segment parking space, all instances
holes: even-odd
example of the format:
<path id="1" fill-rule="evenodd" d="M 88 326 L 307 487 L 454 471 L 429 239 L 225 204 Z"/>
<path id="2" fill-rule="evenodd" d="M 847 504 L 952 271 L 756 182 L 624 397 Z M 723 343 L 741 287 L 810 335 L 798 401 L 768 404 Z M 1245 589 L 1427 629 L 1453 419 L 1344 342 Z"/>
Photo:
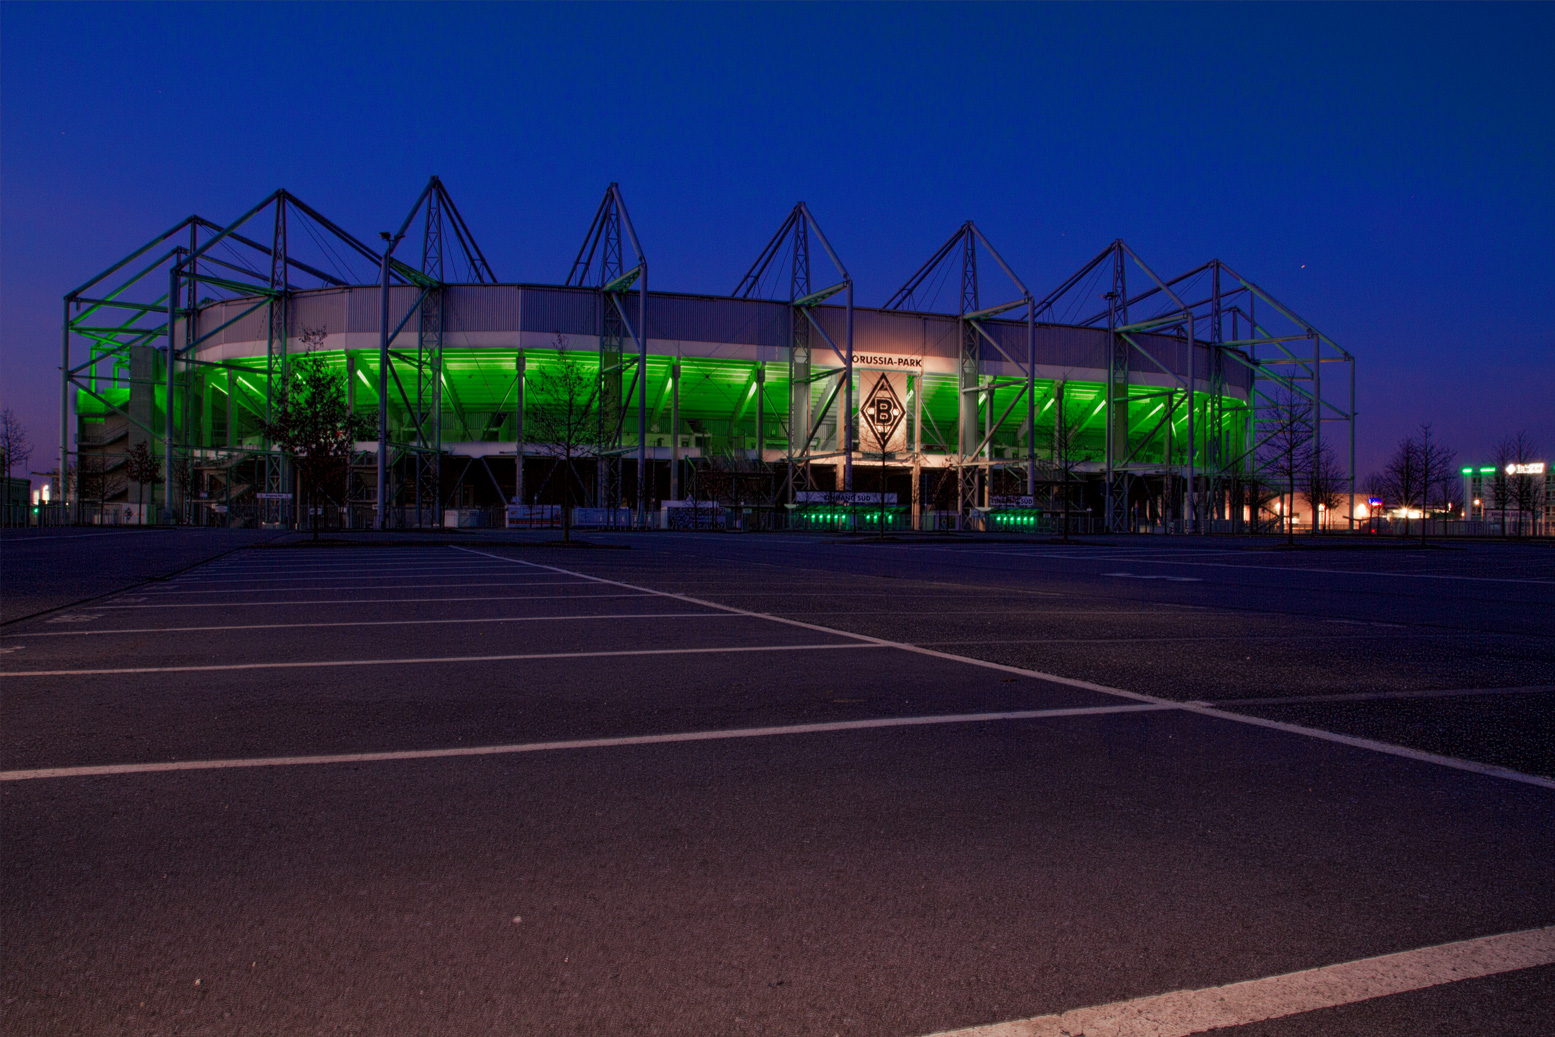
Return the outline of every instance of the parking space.
<path id="1" fill-rule="evenodd" d="M 829 542 L 822 538 L 615 536 L 572 551 L 518 538 L 457 545 L 256 547 L 5 629 L 0 639 L 0 870 L 8 893 L 0 913 L 6 1027 L 19 1032 L 781 1033 L 922 1035 L 1406 954 L 1381 985 L 1333 983 L 1329 1008 L 1306 1006 L 1278 979 L 1232 1032 L 1294 1036 L 1324 1017 L 1366 1033 L 1501 1033 L 1508 1022 L 1554 1026 L 1555 936 L 1440 950 L 1555 925 L 1555 783 L 1549 776 L 1551 556 L 1447 558 L 1425 592 L 1405 555 L 1296 556 L 1226 541 L 1177 546 Z M 1431 954 L 1495 958 L 1472 984 L 1429 979 Z M 1151 1033 L 1191 1032 L 1181 1011 Z"/>

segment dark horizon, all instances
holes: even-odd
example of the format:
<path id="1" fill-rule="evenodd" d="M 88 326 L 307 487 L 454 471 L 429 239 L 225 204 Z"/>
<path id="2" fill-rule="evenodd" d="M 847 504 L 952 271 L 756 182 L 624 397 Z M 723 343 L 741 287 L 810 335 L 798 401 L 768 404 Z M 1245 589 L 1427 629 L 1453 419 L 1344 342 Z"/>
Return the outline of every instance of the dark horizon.
<path id="1" fill-rule="evenodd" d="M 860 304 L 877 305 L 966 218 L 974 219 L 1039 297 L 1115 238 L 1126 240 L 1164 277 L 1219 257 L 1279 297 L 1358 358 L 1358 475 L 1381 469 L 1395 442 L 1428 420 L 1464 464 L 1485 461 L 1501 437 L 1524 428 L 1547 454 L 1555 449 L 1555 339 L 1536 317 L 1552 300 L 1545 242 L 1554 228 L 1555 141 L 1548 109 L 1555 73 L 1540 56 L 1555 17 L 1544 7 L 1236 8 L 720 8 L 122 7 L 89 9 L 7 4 L 0 53 L 0 289 L 4 398 L 32 432 L 35 472 L 57 457 L 59 304 L 64 293 L 193 211 L 222 224 L 283 185 L 367 242 L 398 220 L 430 173 L 443 176 L 502 281 L 560 282 L 605 183 L 620 181 L 661 290 L 726 294 L 795 200 L 808 201 L 858 283 Z M 649 61 L 609 60 L 591 52 L 603 40 L 635 40 Z M 416 43 L 423 38 L 458 42 L 460 63 Z M 334 61 L 292 46 L 297 39 L 328 39 Z M 113 67 L 111 89 L 81 71 Z M 1155 67 L 1159 74 L 1136 81 L 1120 70 Z"/>

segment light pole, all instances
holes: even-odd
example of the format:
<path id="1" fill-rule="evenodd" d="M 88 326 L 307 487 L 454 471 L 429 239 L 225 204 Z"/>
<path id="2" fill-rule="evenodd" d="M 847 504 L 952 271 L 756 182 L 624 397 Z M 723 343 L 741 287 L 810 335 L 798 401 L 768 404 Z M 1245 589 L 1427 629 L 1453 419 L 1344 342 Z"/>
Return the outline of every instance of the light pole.
<path id="1" fill-rule="evenodd" d="M 387 244 L 381 262 L 380 363 L 378 382 L 379 410 L 377 456 L 377 528 L 381 531 L 387 529 L 387 458 L 388 436 L 387 402 L 388 396 L 390 267 L 392 254 L 406 232 L 403 228 L 397 233 L 381 231 L 380 236 Z"/>

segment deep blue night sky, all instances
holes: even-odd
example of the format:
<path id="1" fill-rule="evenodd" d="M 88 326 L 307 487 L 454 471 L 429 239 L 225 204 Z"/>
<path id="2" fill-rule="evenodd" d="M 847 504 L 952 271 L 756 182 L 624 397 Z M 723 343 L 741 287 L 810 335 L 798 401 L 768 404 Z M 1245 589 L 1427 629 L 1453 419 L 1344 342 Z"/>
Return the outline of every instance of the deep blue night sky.
<path id="1" fill-rule="evenodd" d="M 366 240 L 399 221 L 429 174 L 442 175 L 502 280 L 560 281 L 607 181 L 620 181 L 660 289 L 727 293 L 794 201 L 806 199 L 857 279 L 861 304 L 878 305 L 963 219 L 974 218 L 1039 296 L 1118 236 L 1166 275 L 1218 256 L 1280 297 L 1360 358 L 1360 474 L 1380 466 L 1396 439 L 1427 419 L 1466 461 L 1484 458 L 1500 436 L 1522 427 L 1555 454 L 1555 333 L 1551 329 L 1555 208 L 1555 5 L 774 6 L 40 5 L 5 3 L 0 22 L 0 393 L 32 429 L 38 470 L 57 449 L 59 304 L 63 293 L 192 211 L 223 223 L 282 185 Z"/>

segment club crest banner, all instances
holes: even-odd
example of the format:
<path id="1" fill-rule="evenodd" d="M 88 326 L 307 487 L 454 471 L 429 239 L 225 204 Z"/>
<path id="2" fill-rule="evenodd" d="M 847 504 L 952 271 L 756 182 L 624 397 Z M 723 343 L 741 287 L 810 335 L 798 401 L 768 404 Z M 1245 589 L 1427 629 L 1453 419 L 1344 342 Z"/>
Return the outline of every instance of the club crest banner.
<path id="1" fill-rule="evenodd" d="M 859 449 L 868 453 L 904 453 L 908 450 L 906 414 L 907 386 L 907 373 L 899 371 L 864 370 L 860 375 L 860 397 L 858 439 Z"/>

